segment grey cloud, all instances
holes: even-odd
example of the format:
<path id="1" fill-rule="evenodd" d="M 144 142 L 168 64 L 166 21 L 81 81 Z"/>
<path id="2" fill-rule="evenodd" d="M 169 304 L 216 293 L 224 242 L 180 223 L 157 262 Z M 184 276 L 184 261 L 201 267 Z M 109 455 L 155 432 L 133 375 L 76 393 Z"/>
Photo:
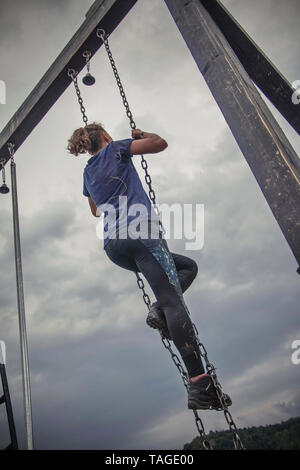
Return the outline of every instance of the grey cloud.
<path id="1" fill-rule="evenodd" d="M 298 417 L 300 413 L 300 398 L 299 393 L 294 399 L 294 400 L 287 402 L 283 402 L 275 404 L 274 407 L 275 408 L 279 409 L 287 418 L 292 417 Z"/>

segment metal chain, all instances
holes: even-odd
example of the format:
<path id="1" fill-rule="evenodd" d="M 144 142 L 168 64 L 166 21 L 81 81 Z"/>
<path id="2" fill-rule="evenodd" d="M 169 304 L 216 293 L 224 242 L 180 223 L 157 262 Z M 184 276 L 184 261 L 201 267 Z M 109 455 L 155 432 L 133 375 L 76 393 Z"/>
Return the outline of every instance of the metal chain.
<path id="1" fill-rule="evenodd" d="M 0 168 L 2 172 L 2 181 L 5 186 L 6 183 L 5 171 L 5 167 L 6 159 L 5 158 L 1 159 L 0 160 Z"/>
<path id="2" fill-rule="evenodd" d="M 82 114 L 83 121 L 86 127 L 88 120 L 87 116 L 85 112 L 86 111 L 84 106 L 83 105 L 83 100 L 81 96 L 80 90 L 78 84 L 77 78 L 78 72 L 77 72 L 73 69 L 68 69 L 67 75 L 68 74 L 69 78 L 70 76 L 73 82 L 80 107 L 80 110 Z"/>
<path id="3" fill-rule="evenodd" d="M 5 172 L 5 168 L 3 165 L 2 172 L 2 182 L 4 186 L 6 183 Z"/>
<path id="4" fill-rule="evenodd" d="M 3 194 L 7 194 L 9 191 L 9 189 L 6 184 L 6 177 L 5 168 L 6 160 L 7 159 L 4 158 L 0 159 L 0 169 L 2 173 L 2 184 L 0 188 L 0 193 Z M 7 144 L 11 160 L 11 163 L 14 164 L 14 150 L 15 144 L 8 142 Z"/>
<path id="5" fill-rule="evenodd" d="M 184 369 L 178 355 L 173 352 L 171 344 L 169 340 L 165 338 L 161 330 L 159 331 L 163 345 L 169 352 L 172 360 L 179 372 L 186 390 L 188 391 L 189 378 L 187 373 Z M 197 410 L 193 410 L 196 426 L 199 433 L 202 445 L 205 450 L 213 450 L 212 446 L 205 432 L 204 426 L 202 421 L 198 414 Z M 138 272 L 136 272 L 137 282 L 139 287 L 143 293 L 143 299 L 149 311 L 151 303 L 150 299 L 144 288 L 144 283 Z"/>
<path id="6" fill-rule="evenodd" d="M 207 367 L 207 372 L 211 377 L 216 388 L 217 394 L 222 406 L 226 420 L 229 425 L 230 429 L 233 433 L 233 437 L 235 449 L 244 449 L 243 445 L 238 435 L 236 426 L 229 411 L 228 411 L 225 399 L 215 372 L 215 367 L 209 362 L 206 350 L 203 345 L 199 340 L 197 329 L 193 323 L 197 341 L 200 349 L 200 352 L 206 363 Z M 97 36 L 103 41 L 119 90 L 130 124 L 131 129 L 136 129 L 136 125 L 125 94 L 118 71 L 109 46 L 108 39 L 103 29 L 97 29 Z M 170 341 L 164 337 L 160 330 L 162 343 L 169 352 L 171 356 L 172 360 L 179 371 L 185 387 L 188 391 L 189 378 L 183 367 L 179 357 L 173 352 Z M 145 173 L 145 180 L 149 190 L 149 196 L 153 204 L 156 213 L 160 216 L 159 210 L 156 201 L 155 191 L 153 190 L 151 177 L 148 171 L 148 165 L 143 155 L 141 155 L 141 165 Z M 212 449 L 211 445 L 207 438 L 202 421 L 198 415 L 197 411 L 193 409 L 197 428 L 201 438 L 204 449 L 208 450 Z M 150 299 L 144 288 L 144 283 L 138 272 L 136 274 L 138 287 L 142 290 L 144 301 L 149 311 L 151 304 Z M 160 221 L 161 228 L 164 230 Z"/>
<path id="7" fill-rule="evenodd" d="M 136 129 L 136 124 L 133 118 L 132 112 L 131 112 L 119 74 L 114 60 L 110 49 L 107 37 L 103 29 L 97 29 L 97 35 L 103 42 L 106 49 L 109 60 L 117 83 L 119 90 L 126 112 L 127 117 L 129 118 L 130 124 L 131 129 Z M 156 197 L 155 192 L 152 186 L 152 180 L 150 175 L 148 171 L 148 164 L 146 160 L 141 153 L 141 165 L 145 173 L 145 181 L 148 186 L 148 191 L 149 197 L 153 205 L 156 214 L 160 217 L 160 212 L 158 206 L 156 202 Z M 159 222 L 162 232 L 165 233 L 165 229 L 164 229 L 160 220 Z"/>
<path id="8" fill-rule="evenodd" d="M 138 272 L 135 272 L 137 278 L 137 282 L 138 286 L 141 290 L 143 294 L 143 299 L 148 309 L 149 311 L 151 306 L 151 301 L 149 296 L 146 292 L 144 287 L 144 283 L 142 278 L 140 276 Z"/>

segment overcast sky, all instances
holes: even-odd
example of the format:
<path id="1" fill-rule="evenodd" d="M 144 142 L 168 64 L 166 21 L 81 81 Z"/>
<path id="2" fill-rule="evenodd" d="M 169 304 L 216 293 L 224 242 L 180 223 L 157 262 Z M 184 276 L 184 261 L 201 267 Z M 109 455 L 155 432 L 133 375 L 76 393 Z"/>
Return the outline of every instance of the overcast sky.
<path id="1" fill-rule="evenodd" d="M 147 157 L 158 202 L 205 204 L 205 243 L 201 250 L 187 251 L 183 240 L 168 240 L 170 250 L 195 258 L 199 267 L 198 277 L 185 295 L 186 302 L 223 387 L 233 399 L 231 410 L 238 427 L 271 424 L 300 415 L 299 367 L 291 363 L 291 343 L 300 337 L 299 304 L 299 278 L 296 261 L 223 117 L 162 0 L 140 0 L 110 37 L 111 47 L 138 127 L 161 135 L 170 143 L 164 153 Z M 82 194 L 82 171 L 89 156 L 72 157 L 66 151 L 67 139 L 82 122 L 73 88 L 69 87 L 16 153 L 25 299 L 31 376 L 35 448 L 40 449 L 180 449 L 197 435 L 192 413 L 187 408 L 186 393 L 179 375 L 157 333 L 145 324 L 146 311 L 133 274 L 113 265 L 108 259 L 96 234 L 97 220 L 91 215 L 87 200 Z M 83 21 L 92 1 L 1 0 L 0 9 L 0 37 L 1 77 L 7 85 L 7 103 L 0 105 L 2 129 Z M 223 0 L 226 6 L 290 82 L 300 79 L 299 52 L 300 35 L 299 24 L 300 0 Z M 20 446 L 24 448 L 23 404 L 15 273 L 11 198 L 9 194 L 0 199 L 0 257 L 1 273 L 0 338 L 7 344 L 7 371 Z M 96 86 L 88 88 L 81 87 L 89 119 L 101 121 L 115 140 L 130 137 L 129 126 L 103 47 L 91 62 L 91 72 L 96 76 Z M 206 430 L 228 429 L 222 412 L 201 412 Z M 276 116 L 298 154 L 300 150 L 299 137 L 276 111 Z M 0 410 L 0 446 L 5 446 L 9 439 L 3 405 Z M 140 161 L 136 156 L 136 166 L 141 176 Z M 10 172 L 7 164 L 7 182 L 10 187 Z"/>

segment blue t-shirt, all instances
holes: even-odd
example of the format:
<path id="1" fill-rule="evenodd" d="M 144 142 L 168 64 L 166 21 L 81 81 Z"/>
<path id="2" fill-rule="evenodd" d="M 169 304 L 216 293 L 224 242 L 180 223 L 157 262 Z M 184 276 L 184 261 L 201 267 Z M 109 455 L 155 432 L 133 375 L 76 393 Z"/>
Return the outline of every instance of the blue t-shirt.
<path id="1" fill-rule="evenodd" d="M 138 222 L 151 220 L 157 227 L 159 218 L 155 211 L 151 202 L 143 187 L 132 160 L 132 154 L 128 151 L 133 140 L 132 138 L 111 142 L 99 152 L 88 160 L 83 175 L 83 195 L 92 198 L 98 210 L 104 213 L 104 248 L 111 239 L 124 236 L 126 239 L 128 226 L 131 226 L 136 234 L 139 230 Z"/>

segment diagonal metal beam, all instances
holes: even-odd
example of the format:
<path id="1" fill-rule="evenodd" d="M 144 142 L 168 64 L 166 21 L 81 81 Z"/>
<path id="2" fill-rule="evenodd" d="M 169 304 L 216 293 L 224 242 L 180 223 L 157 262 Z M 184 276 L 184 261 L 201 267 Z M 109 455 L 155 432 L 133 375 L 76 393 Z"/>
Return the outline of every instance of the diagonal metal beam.
<path id="1" fill-rule="evenodd" d="M 92 53 L 91 58 L 102 45 L 102 41 L 97 37 L 96 33 L 98 28 L 103 28 L 108 36 L 118 25 L 138 0 L 96 0 L 87 13 L 85 20 L 71 39 L 20 107 L 16 112 L 2 131 L 0 135 L 0 160 L 3 159 L 7 162 L 9 158 L 9 154 L 7 143 L 12 142 L 15 146 L 15 151 L 19 148 L 28 136 L 70 84 L 72 80 L 67 74 L 68 68 L 73 68 L 78 72 L 84 68 L 86 62 L 82 54 L 87 49 Z"/>
<path id="2" fill-rule="evenodd" d="M 220 29 L 247 72 L 251 78 L 264 94 L 272 103 L 295 130 L 300 135 L 300 104 L 294 104 L 292 100 L 292 96 L 295 90 L 288 81 L 275 66 L 222 4 L 219 0 L 200 0 L 203 5 Z"/>
<path id="3" fill-rule="evenodd" d="M 247 73 L 221 31 L 203 5 L 201 0 L 164 0 L 194 59 L 221 111 L 255 178 L 297 261 L 300 266 L 300 160 Z"/>

